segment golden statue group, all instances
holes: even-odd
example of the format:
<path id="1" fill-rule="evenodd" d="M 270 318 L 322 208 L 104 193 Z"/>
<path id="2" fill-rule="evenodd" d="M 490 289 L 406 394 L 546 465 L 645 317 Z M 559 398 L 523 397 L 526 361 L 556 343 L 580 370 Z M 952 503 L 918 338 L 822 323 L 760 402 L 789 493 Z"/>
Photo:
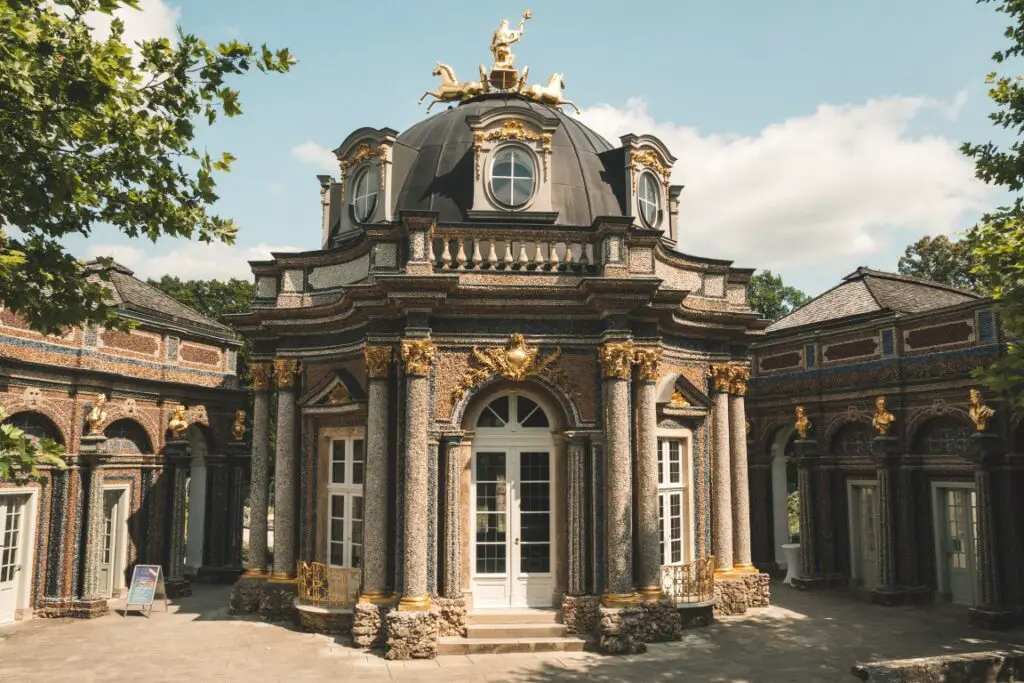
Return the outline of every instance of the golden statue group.
<path id="1" fill-rule="evenodd" d="M 434 98 L 427 107 L 428 112 L 435 103 L 467 100 L 489 92 L 514 93 L 551 106 L 569 105 L 579 114 L 578 106 L 563 96 L 565 85 L 562 73 L 554 73 L 544 87 L 538 84 L 527 87 L 526 81 L 530 67 L 525 67 L 521 76 L 514 65 L 515 57 L 510 47 L 522 39 L 526 22 L 532 17 L 531 10 L 525 10 L 517 29 L 511 29 L 507 19 L 503 19 L 493 35 L 490 47 L 494 61 L 489 72 L 481 64 L 479 81 L 459 82 L 451 66 L 438 62 L 432 74 L 441 78 L 441 84 L 436 91 L 428 91 L 419 99 L 420 103 L 428 96 Z"/>

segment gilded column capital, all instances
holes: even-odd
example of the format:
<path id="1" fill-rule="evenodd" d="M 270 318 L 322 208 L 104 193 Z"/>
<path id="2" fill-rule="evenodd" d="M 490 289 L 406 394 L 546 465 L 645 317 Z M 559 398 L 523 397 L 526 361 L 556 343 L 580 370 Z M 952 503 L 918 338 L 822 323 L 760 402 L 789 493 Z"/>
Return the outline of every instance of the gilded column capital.
<path id="1" fill-rule="evenodd" d="M 250 364 L 250 370 L 252 377 L 252 386 L 255 391 L 268 391 L 271 387 L 271 380 L 273 372 L 273 365 L 269 362 L 255 362 Z"/>
<path id="2" fill-rule="evenodd" d="M 599 352 L 599 357 L 602 367 L 602 377 L 606 379 L 615 378 L 628 380 L 631 376 L 631 368 L 633 360 L 633 343 L 628 342 L 608 342 L 601 346 Z"/>
<path id="3" fill-rule="evenodd" d="M 729 393 L 741 396 L 745 396 L 748 388 L 747 383 L 749 379 L 749 368 L 742 366 L 731 366 L 729 382 Z"/>
<path id="4" fill-rule="evenodd" d="M 712 384 L 712 390 L 723 393 L 729 393 L 732 379 L 732 367 L 726 364 L 711 364 L 709 368 L 709 374 Z"/>
<path id="5" fill-rule="evenodd" d="M 274 372 L 277 389 L 289 389 L 293 388 L 295 379 L 300 369 L 300 363 L 298 359 L 282 358 L 274 359 Z"/>
<path id="6" fill-rule="evenodd" d="M 401 340 L 401 358 L 405 362 L 406 374 L 412 376 L 429 376 L 436 349 L 435 343 L 428 339 L 420 340 Z"/>
<path id="7" fill-rule="evenodd" d="M 374 379 L 387 378 L 393 356 L 393 349 L 389 346 L 365 346 L 364 353 L 368 379 Z"/>
<path id="8" fill-rule="evenodd" d="M 637 365 L 638 371 L 638 379 L 641 381 L 657 381 L 658 377 L 658 365 L 662 356 L 662 348 L 637 348 L 634 352 L 633 362 Z"/>

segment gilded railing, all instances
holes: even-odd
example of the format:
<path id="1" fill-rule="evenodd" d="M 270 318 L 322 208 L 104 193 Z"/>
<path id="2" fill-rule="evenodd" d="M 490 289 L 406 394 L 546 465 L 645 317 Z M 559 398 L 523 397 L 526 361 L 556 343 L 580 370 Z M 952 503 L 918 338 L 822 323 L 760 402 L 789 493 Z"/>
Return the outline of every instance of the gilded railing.
<path id="1" fill-rule="evenodd" d="M 670 565 L 662 566 L 662 589 L 666 597 L 678 604 L 691 603 L 702 603 L 712 601 L 714 594 L 714 556 L 699 559 L 685 565 Z"/>
<path id="2" fill-rule="evenodd" d="M 299 561 L 297 571 L 297 594 L 301 604 L 325 608 L 353 608 L 358 598 L 361 575 L 361 570 L 357 568 L 346 568 L 334 567 L 318 562 L 307 563 Z"/>

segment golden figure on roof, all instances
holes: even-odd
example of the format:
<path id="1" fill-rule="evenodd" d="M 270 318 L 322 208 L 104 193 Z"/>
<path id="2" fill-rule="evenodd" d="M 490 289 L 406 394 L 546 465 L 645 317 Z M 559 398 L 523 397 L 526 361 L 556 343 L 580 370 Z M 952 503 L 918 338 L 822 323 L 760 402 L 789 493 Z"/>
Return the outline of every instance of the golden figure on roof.
<path id="1" fill-rule="evenodd" d="M 514 70 L 513 65 L 515 57 L 511 50 L 511 46 L 522 39 L 526 21 L 533 17 L 531 10 L 527 9 L 522 16 L 517 30 L 510 29 L 508 20 L 503 18 L 498 28 L 493 34 L 490 48 L 494 59 L 492 72 L 502 70 Z M 495 87 L 511 87 L 509 86 L 499 86 Z"/>

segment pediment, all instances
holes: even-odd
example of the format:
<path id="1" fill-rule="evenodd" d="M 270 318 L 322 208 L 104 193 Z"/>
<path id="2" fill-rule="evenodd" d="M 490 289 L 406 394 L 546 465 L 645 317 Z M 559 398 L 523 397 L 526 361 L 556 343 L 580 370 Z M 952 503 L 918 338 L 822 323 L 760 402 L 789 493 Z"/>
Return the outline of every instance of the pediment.
<path id="1" fill-rule="evenodd" d="M 333 407 L 363 401 L 363 392 L 356 382 L 346 375 L 340 372 L 335 372 L 330 374 L 322 380 L 299 400 L 299 405 L 306 407 Z"/>

